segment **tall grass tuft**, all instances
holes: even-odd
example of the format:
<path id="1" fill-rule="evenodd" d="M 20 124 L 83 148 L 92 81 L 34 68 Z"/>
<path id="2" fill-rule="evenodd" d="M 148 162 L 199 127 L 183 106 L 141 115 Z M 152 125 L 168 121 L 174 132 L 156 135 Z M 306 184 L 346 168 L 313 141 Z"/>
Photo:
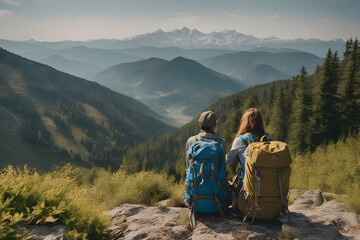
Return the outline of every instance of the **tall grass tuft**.
<path id="1" fill-rule="evenodd" d="M 310 189 L 320 189 L 324 191 L 332 192 L 338 194 L 347 194 L 350 199 L 339 199 L 347 205 L 348 209 L 359 214 L 360 212 L 360 202 L 359 198 L 360 194 L 360 133 L 358 136 L 340 140 L 336 143 L 331 143 L 325 146 L 318 147 L 314 153 L 306 153 L 304 156 L 296 155 L 292 165 L 291 188 Z"/>

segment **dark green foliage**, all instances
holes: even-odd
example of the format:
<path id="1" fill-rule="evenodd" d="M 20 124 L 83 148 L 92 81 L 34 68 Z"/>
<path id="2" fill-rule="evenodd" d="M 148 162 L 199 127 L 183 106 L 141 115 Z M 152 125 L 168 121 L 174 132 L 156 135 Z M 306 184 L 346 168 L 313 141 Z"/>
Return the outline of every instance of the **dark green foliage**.
<path id="1" fill-rule="evenodd" d="M 275 98 L 270 119 L 270 123 L 268 129 L 268 131 L 272 133 L 273 140 L 274 139 L 276 139 L 281 141 L 285 141 L 287 132 L 287 127 L 288 125 L 286 115 L 285 99 L 284 90 L 285 89 L 281 88 L 275 93 Z"/>
<path id="2" fill-rule="evenodd" d="M 27 121 L 22 123 L 21 128 L 21 133 L 25 141 L 29 143 L 29 144 L 38 145 L 45 144 L 43 145 L 48 145 L 52 143 L 52 137 L 49 131 L 43 126 L 39 126 L 39 125 L 29 121 Z"/>
<path id="3" fill-rule="evenodd" d="M 71 131 L 70 124 L 64 120 L 64 116 L 57 114 L 56 113 L 53 117 L 53 119 L 55 123 L 56 124 L 59 131 L 65 136 L 69 138 L 73 138 L 72 132 Z"/>
<path id="4" fill-rule="evenodd" d="M 5 107 L 10 111 L 14 113 L 19 115 L 25 119 L 29 120 L 27 121 L 39 122 L 41 121 L 40 116 L 34 106 L 32 101 L 29 99 L 19 94 L 15 93 L 9 93 L 9 95 L 7 96 L 1 96 L 0 99 L 0 104 Z"/>
<path id="5" fill-rule="evenodd" d="M 360 99 L 360 53 L 358 39 L 354 41 L 351 39 L 346 42 L 346 50 L 344 54 L 344 60 L 342 64 L 343 70 L 343 74 L 341 77 L 341 83 L 339 89 L 339 93 L 342 104 L 340 111 L 341 111 L 342 131 L 347 136 L 348 134 L 359 130 L 360 124 Z"/>
<path id="6" fill-rule="evenodd" d="M 339 112 L 338 103 L 337 87 L 339 83 L 339 61 L 336 53 L 332 54 L 330 48 L 326 57 L 325 57 L 323 65 L 322 65 L 318 76 L 314 79 L 315 83 L 314 96 L 313 112 L 312 117 L 312 135 L 311 140 L 313 145 L 318 146 L 323 142 L 327 142 L 331 140 L 336 141 L 340 134 L 339 129 L 337 125 L 337 120 Z"/>
<path id="7" fill-rule="evenodd" d="M 310 131 L 303 131 L 308 127 L 311 110 L 311 98 L 309 86 L 309 79 L 306 71 L 304 67 L 302 67 L 299 75 L 295 76 L 293 80 L 296 88 L 295 90 L 295 94 L 291 109 L 292 109 L 289 121 L 288 139 L 288 143 L 294 151 L 299 152 L 303 152 L 310 143 Z"/>

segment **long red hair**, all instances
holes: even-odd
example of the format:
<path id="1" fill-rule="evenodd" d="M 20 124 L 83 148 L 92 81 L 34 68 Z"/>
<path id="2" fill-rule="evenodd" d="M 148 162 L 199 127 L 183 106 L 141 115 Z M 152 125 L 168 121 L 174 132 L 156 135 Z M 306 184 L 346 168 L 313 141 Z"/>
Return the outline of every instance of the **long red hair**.
<path id="1" fill-rule="evenodd" d="M 249 132 L 254 134 L 260 137 L 264 135 L 265 134 L 263 118 L 260 112 L 257 108 L 250 108 L 243 114 L 241 119 L 239 128 L 235 138 L 239 136 Z"/>

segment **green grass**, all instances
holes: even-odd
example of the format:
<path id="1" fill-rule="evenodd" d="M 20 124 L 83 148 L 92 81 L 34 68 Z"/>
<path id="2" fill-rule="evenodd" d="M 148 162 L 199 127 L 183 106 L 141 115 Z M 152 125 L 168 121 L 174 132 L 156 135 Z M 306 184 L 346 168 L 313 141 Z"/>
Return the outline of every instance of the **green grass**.
<path id="1" fill-rule="evenodd" d="M 26 237 L 14 231 L 14 225 L 21 221 L 33 224 L 65 224 L 69 232 L 65 235 L 65 239 L 109 239 L 108 232 L 111 216 L 104 214 L 105 211 L 125 203 L 153 205 L 159 201 L 169 198 L 178 198 L 180 186 L 173 183 L 173 179 L 170 179 L 164 175 L 151 172 L 142 172 L 128 176 L 122 171 L 113 173 L 103 170 L 92 170 L 84 172 L 67 165 L 57 170 L 43 175 L 27 170 L 16 169 L 10 166 L 2 170 L 0 177 L 0 239 L 22 239 Z"/>
<path id="2" fill-rule="evenodd" d="M 345 194 L 349 196 L 349 198 L 338 198 L 334 199 L 344 202 L 348 209 L 358 214 L 360 213 L 360 137 L 360 133 L 357 137 L 353 137 L 346 139 L 342 139 L 336 143 L 331 143 L 325 146 L 322 146 L 316 149 L 315 153 L 307 153 L 304 155 L 296 155 L 293 159 L 291 181 L 291 188 L 308 189 L 306 190 L 320 189 L 324 192 L 330 192 L 338 194 Z"/>

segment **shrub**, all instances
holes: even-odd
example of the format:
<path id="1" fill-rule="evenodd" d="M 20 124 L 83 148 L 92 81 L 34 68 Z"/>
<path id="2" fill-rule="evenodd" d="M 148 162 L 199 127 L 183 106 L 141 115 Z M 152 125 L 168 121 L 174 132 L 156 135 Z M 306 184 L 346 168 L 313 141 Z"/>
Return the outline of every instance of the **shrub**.
<path id="1" fill-rule="evenodd" d="M 40 175 L 35 171 L 29 171 L 25 166 L 23 170 L 9 166 L 1 171 L 0 178 L 0 239 L 21 239 L 25 237 L 14 230 L 14 225 L 20 221 L 24 221 L 30 224 L 66 224 L 68 231 L 64 239 L 108 239 L 108 228 L 111 217 L 103 212 L 124 203 L 152 205 L 162 200 L 179 195 L 182 188 L 178 185 L 174 185 L 174 179 L 154 172 L 144 172 L 128 175 L 123 171 L 112 173 L 103 169 L 82 170 L 74 169 L 69 165 L 65 166 L 47 174 Z"/>

